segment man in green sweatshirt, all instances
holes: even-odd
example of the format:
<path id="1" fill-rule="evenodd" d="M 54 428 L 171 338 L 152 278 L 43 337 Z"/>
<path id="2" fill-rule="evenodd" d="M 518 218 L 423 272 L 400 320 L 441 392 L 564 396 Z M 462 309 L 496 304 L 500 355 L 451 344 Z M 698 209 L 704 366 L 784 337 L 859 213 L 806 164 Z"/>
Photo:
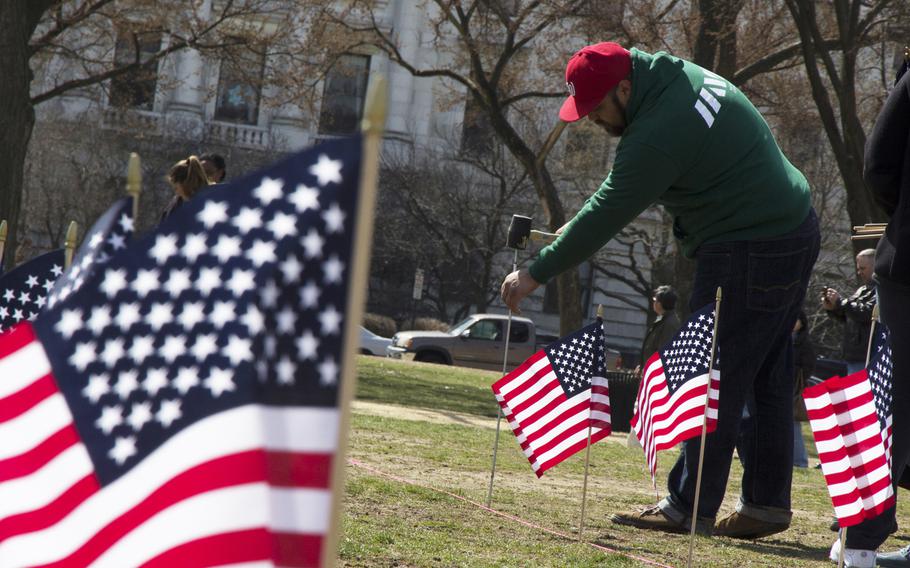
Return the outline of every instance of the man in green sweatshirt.
<path id="1" fill-rule="evenodd" d="M 697 261 L 690 310 L 713 303 L 717 286 L 724 288 L 717 341 L 723 355 L 717 429 L 705 443 L 704 470 L 696 526 L 699 532 L 754 539 L 785 530 L 789 526 L 792 464 L 792 402 L 793 380 L 790 333 L 801 307 L 819 247 L 819 233 L 806 179 L 783 155 L 762 115 L 732 83 L 694 64 L 660 52 L 653 54 L 607 42 L 584 47 L 570 59 L 565 76 L 569 95 L 560 112 L 560 119 L 571 122 L 586 117 L 621 139 L 611 171 L 599 189 L 530 267 L 508 274 L 501 287 L 502 300 L 517 313 L 519 301 L 549 279 L 587 259 L 647 207 L 658 202 L 674 217 L 674 232 L 684 253 Z M 613 522 L 667 532 L 685 532 L 691 527 L 700 441 L 689 439 L 668 478 L 668 496 L 656 506 L 641 512 L 613 514 Z M 726 488 L 732 456 L 745 403 L 754 421 L 753 435 L 740 449 L 744 467 L 742 491 L 736 512 L 714 524 Z"/>

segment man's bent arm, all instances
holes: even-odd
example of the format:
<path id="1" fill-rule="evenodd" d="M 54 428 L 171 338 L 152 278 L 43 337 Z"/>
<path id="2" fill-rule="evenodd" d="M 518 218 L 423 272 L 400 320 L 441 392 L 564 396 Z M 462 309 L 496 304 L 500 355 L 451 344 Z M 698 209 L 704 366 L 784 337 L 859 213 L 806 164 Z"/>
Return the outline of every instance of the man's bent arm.
<path id="1" fill-rule="evenodd" d="M 589 258 L 624 227 L 661 196 L 679 176 L 679 168 L 669 156 L 653 147 L 638 143 L 624 144 L 620 143 L 613 169 L 598 190 L 570 222 L 557 240 L 541 251 L 538 259 L 529 268 L 530 275 L 540 284 Z"/>

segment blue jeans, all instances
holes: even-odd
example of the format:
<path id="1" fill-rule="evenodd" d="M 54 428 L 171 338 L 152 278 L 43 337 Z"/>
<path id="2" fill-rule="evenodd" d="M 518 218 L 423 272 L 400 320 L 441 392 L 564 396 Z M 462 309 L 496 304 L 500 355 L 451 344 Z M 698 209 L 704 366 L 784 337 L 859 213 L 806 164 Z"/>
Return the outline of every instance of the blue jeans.
<path id="1" fill-rule="evenodd" d="M 699 525 L 713 523 L 724 497 L 732 458 L 748 393 L 752 393 L 749 410 L 752 422 L 739 446 L 743 464 L 742 492 L 737 509 L 741 514 L 771 522 L 790 523 L 790 495 L 793 461 L 793 400 L 794 380 L 791 332 L 804 299 L 811 271 L 818 255 L 820 238 L 816 214 L 811 210 L 805 221 L 793 231 L 774 238 L 702 245 L 696 253 L 696 271 L 690 310 L 715 302 L 716 287 L 723 287 L 718 330 L 720 384 L 717 428 L 706 439 L 703 471 L 698 509 Z M 668 496 L 659 503 L 662 511 L 673 520 L 687 525 L 692 515 L 700 446 L 700 438 L 684 441 L 682 453 L 668 476 Z"/>

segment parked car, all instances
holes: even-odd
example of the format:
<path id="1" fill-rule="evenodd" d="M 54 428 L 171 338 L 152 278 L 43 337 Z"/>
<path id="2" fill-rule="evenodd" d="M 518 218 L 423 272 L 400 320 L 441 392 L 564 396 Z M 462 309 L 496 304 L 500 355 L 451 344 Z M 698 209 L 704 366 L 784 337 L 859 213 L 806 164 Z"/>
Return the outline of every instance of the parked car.
<path id="1" fill-rule="evenodd" d="M 361 326 L 360 329 L 360 353 L 365 355 L 384 356 L 387 348 L 392 342 L 391 338 L 382 337 L 372 332 Z"/>
<path id="2" fill-rule="evenodd" d="M 446 332 L 430 331 L 403 331 L 395 334 L 387 351 L 388 357 L 442 364 L 463 366 L 502 371 L 505 344 L 505 333 L 508 323 L 508 316 L 501 314 L 473 314 Z M 555 336 L 537 336 L 534 322 L 528 318 L 512 316 L 507 367 L 512 370 L 537 351 L 559 338 Z M 609 369 L 614 369 L 620 352 L 608 348 L 607 363 Z"/>

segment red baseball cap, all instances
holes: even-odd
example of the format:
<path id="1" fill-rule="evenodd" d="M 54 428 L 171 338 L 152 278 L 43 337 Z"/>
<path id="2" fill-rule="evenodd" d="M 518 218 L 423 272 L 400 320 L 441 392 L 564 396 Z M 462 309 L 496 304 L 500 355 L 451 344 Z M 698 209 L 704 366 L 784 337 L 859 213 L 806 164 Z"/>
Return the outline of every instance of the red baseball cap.
<path id="1" fill-rule="evenodd" d="M 630 52 L 618 44 L 611 42 L 604 42 L 587 46 L 574 54 L 567 64 L 566 73 L 566 86 L 570 94 L 562 106 L 559 115 L 560 119 L 567 122 L 574 122 L 584 117 L 599 105 L 610 90 L 629 75 L 632 66 Z"/>

